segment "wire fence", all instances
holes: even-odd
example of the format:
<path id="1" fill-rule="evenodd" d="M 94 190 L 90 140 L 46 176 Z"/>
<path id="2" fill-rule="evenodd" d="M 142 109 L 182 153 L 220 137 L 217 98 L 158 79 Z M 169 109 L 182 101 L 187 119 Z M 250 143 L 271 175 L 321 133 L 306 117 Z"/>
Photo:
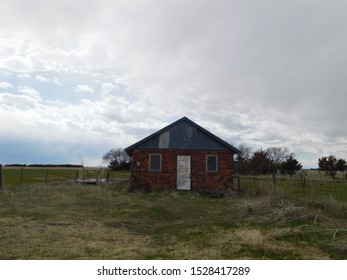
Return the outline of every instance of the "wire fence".
<path id="1" fill-rule="evenodd" d="M 252 195 L 260 195 L 270 193 L 278 193 L 298 200 L 310 198 L 323 199 L 331 198 L 343 202 L 347 202 L 347 182 L 346 173 L 344 172 L 339 173 L 335 178 L 333 178 L 322 171 L 310 170 L 308 171 L 302 171 L 292 176 L 286 175 L 266 175 L 244 176 L 236 176 L 234 179 L 234 186 L 241 192 L 245 192 Z"/>
<path id="2" fill-rule="evenodd" d="M 343 202 L 347 202 L 347 180 L 346 173 L 340 173 L 334 178 L 332 178 L 321 171 L 313 171 L 302 171 L 292 176 L 286 175 L 260 175 L 248 176 L 242 175 L 234 177 L 234 189 L 241 193 L 245 193 L 252 196 L 256 196 L 272 194 L 279 194 L 296 200 L 309 199 L 332 199 Z M 109 183 L 128 181 L 130 180 L 130 171 L 114 171 L 107 168 L 89 168 L 83 167 L 79 168 L 49 167 L 22 167 L 0 166 L 0 188 L 20 186 L 32 184 L 40 184 L 63 183 L 72 182 L 86 184 Z M 172 179 L 172 189 L 176 189 L 176 181 Z M 199 185 L 199 179 L 194 183 Z"/>
<path id="3" fill-rule="evenodd" d="M 114 171 L 107 168 L 88 168 L 84 167 L 78 168 L 48 167 L 16 167 L 0 166 L 0 188 L 6 186 L 19 186 L 33 184 L 41 184 L 72 182 L 90 184 L 94 184 L 102 182 L 107 183 L 125 181 L 129 180 L 130 175 L 130 171 Z"/>

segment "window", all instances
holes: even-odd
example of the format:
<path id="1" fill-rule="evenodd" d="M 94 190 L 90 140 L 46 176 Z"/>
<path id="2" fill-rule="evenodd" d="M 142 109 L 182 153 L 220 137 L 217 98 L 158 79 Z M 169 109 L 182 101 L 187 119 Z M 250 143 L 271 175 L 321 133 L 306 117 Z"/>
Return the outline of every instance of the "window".
<path id="1" fill-rule="evenodd" d="M 149 171 L 161 171 L 161 154 L 150 154 L 149 157 Z"/>
<path id="2" fill-rule="evenodd" d="M 217 172 L 218 170 L 218 159 L 217 155 L 207 155 L 206 158 L 206 171 L 209 172 Z"/>

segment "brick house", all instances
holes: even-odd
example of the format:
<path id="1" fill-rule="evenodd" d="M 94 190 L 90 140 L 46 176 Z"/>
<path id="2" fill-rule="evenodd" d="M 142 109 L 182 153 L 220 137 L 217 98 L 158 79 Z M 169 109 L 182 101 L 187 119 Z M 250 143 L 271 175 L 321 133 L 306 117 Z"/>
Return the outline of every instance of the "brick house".
<path id="1" fill-rule="evenodd" d="M 132 157 L 132 169 L 130 189 L 159 190 L 173 190 L 225 190 L 233 187 L 233 175 L 234 165 L 233 156 L 240 151 L 234 147 L 195 123 L 186 117 L 184 117 L 125 149 L 128 155 Z"/>

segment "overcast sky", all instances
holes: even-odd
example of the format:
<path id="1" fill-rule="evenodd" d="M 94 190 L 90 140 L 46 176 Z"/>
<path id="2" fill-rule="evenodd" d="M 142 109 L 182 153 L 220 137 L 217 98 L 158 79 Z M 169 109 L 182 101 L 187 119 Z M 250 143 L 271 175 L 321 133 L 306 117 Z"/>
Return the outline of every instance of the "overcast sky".
<path id="1" fill-rule="evenodd" d="M 347 159 L 347 131 L 346 127 L 347 83 L 347 0 L 266 0 L 262 1 L 254 0 L 93 0 L 0 0 L 0 163 L 80 163 L 82 158 L 85 165 L 100 165 L 102 155 L 112 148 L 119 147 L 124 148 L 182 117 L 187 117 L 233 145 L 244 144 L 253 148 L 287 147 L 305 167 L 317 167 L 318 158 L 330 154 Z"/>

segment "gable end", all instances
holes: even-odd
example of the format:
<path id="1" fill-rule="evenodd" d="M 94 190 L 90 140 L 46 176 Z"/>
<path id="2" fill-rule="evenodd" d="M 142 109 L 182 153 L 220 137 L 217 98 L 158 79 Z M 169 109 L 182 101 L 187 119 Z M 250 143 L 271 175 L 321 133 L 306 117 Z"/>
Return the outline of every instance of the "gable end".
<path id="1" fill-rule="evenodd" d="M 125 149 L 126 152 L 130 155 L 135 148 L 152 148 L 169 149 L 212 150 L 230 150 L 234 153 L 239 153 L 240 151 L 234 147 L 195 123 L 187 118 L 184 117 L 158 131 Z"/>

